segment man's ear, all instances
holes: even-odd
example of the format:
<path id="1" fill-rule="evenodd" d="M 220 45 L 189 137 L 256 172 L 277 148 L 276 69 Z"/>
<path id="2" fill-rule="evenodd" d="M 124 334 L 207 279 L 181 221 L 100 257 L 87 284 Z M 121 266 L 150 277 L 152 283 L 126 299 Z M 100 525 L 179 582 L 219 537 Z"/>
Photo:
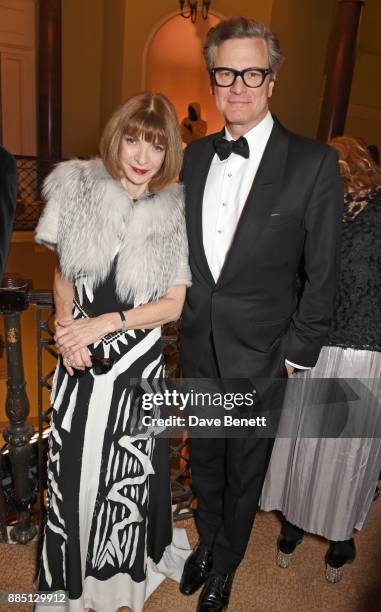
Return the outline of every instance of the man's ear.
<path id="1" fill-rule="evenodd" d="M 268 93 L 268 97 L 269 99 L 272 95 L 275 82 L 276 81 L 272 81 L 269 84 Z"/>

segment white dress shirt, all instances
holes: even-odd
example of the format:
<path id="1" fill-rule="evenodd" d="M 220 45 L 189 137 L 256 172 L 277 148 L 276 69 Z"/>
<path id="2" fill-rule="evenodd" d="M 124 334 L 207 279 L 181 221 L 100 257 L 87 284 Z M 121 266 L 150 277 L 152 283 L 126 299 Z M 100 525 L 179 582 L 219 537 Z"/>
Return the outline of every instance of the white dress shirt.
<path id="1" fill-rule="evenodd" d="M 260 123 L 245 134 L 250 150 L 250 157 L 247 159 L 233 152 L 226 160 L 220 160 L 216 153 L 213 157 L 207 179 L 204 193 L 202 219 L 204 249 L 209 267 L 216 282 L 218 279 L 228 251 L 232 242 L 241 213 L 249 193 L 273 127 L 273 118 L 269 112 Z M 228 141 L 234 139 L 225 127 L 225 137 Z"/>
<path id="2" fill-rule="evenodd" d="M 248 142 L 251 156 L 247 159 L 233 152 L 226 160 L 221 160 L 216 153 L 212 160 L 205 186 L 202 213 L 203 243 L 208 264 L 214 279 L 217 282 L 235 233 L 240 216 L 257 172 L 261 160 L 272 130 L 274 122 L 269 111 L 261 122 L 244 135 Z M 225 126 L 225 138 L 232 141 L 233 138 Z M 289 362 L 293 366 L 301 369 L 305 368 Z"/>

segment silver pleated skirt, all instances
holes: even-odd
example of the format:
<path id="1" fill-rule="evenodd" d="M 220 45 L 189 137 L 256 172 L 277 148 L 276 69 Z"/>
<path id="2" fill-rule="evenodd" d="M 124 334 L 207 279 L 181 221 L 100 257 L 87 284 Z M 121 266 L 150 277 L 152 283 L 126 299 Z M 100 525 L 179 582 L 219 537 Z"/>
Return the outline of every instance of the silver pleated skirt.
<path id="1" fill-rule="evenodd" d="M 307 394 L 311 392 L 307 381 L 312 378 L 346 378 L 353 387 L 356 394 L 356 379 L 361 379 L 361 385 L 368 388 L 368 402 L 372 401 L 372 407 L 360 405 L 356 414 L 351 417 L 352 429 L 357 437 L 345 437 L 345 429 L 339 437 L 303 437 L 303 433 L 293 438 L 278 437 L 275 443 L 260 502 L 261 509 L 267 511 L 279 510 L 288 521 L 308 532 L 320 535 L 332 541 L 341 541 L 351 538 L 354 529 L 359 530 L 363 527 L 370 510 L 381 467 L 381 408 L 380 401 L 381 353 L 337 347 L 323 347 L 317 365 L 313 369 L 296 375 L 305 383 L 299 383 L 298 394 L 294 394 L 292 412 L 296 431 L 303 432 L 303 426 L 308 418 L 305 407 Z M 283 419 L 290 419 L 290 403 L 288 399 Z M 352 413 L 356 403 L 352 403 Z"/>

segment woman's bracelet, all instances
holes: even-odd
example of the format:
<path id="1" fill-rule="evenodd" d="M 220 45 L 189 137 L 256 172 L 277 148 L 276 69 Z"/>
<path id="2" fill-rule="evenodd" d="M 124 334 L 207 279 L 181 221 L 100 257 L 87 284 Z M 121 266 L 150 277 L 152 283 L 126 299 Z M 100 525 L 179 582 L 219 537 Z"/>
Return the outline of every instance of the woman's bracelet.
<path id="1" fill-rule="evenodd" d="M 123 311 L 118 311 L 118 313 L 120 316 L 122 322 L 121 327 L 121 331 L 124 333 L 128 331 L 128 323 L 125 316 Z"/>

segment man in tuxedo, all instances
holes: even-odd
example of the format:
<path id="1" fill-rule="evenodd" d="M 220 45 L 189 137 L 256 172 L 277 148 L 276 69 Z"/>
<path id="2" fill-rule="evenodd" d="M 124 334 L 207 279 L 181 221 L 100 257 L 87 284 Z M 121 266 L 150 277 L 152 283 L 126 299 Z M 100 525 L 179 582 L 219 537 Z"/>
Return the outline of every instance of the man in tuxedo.
<path id="1" fill-rule="evenodd" d="M 217 107 L 225 121 L 225 129 L 189 145 L 185 151 L 182 178 L 186 188 L 186 212 L 193 285 L 188 291 L 183 314 L 182 361 L 184 376 L 191 378 L 274 378 L 292 375 L 294 368 L 313 368 L 326 338 L 333 307 L 339 260 L 339 241 L 343 196 L 336 154 L 332 148 L 287 131 L 269 111 L 269 103 L 282 57 L 277 38 L 268 28 L 254 21 L 240 17 L 223 21 L 208 32 L 204 52 Z M 200 612 L 226 610 L 234 573 L 245 553 L 272 449 L 272 439 L 250 437 L 243 439 L 190 439 L 190 455 L 193 484 L 197 499 L 196 523 L 201 540 L 186 562 L 180 586 L 181 593 L 190 595 L 204 584 L 197 607 Z M 296 278 L 302 267 L 305 280 L 302 293 L 298 292 Z"/>
<path id="2" fill-rule="evenodd" d="M 4 270 L 12 231 L 12 227 L 16 206 L 17 182 L 17 172 L 15 160 L 5 149 L 0 146 L 0 283 Z"/>

